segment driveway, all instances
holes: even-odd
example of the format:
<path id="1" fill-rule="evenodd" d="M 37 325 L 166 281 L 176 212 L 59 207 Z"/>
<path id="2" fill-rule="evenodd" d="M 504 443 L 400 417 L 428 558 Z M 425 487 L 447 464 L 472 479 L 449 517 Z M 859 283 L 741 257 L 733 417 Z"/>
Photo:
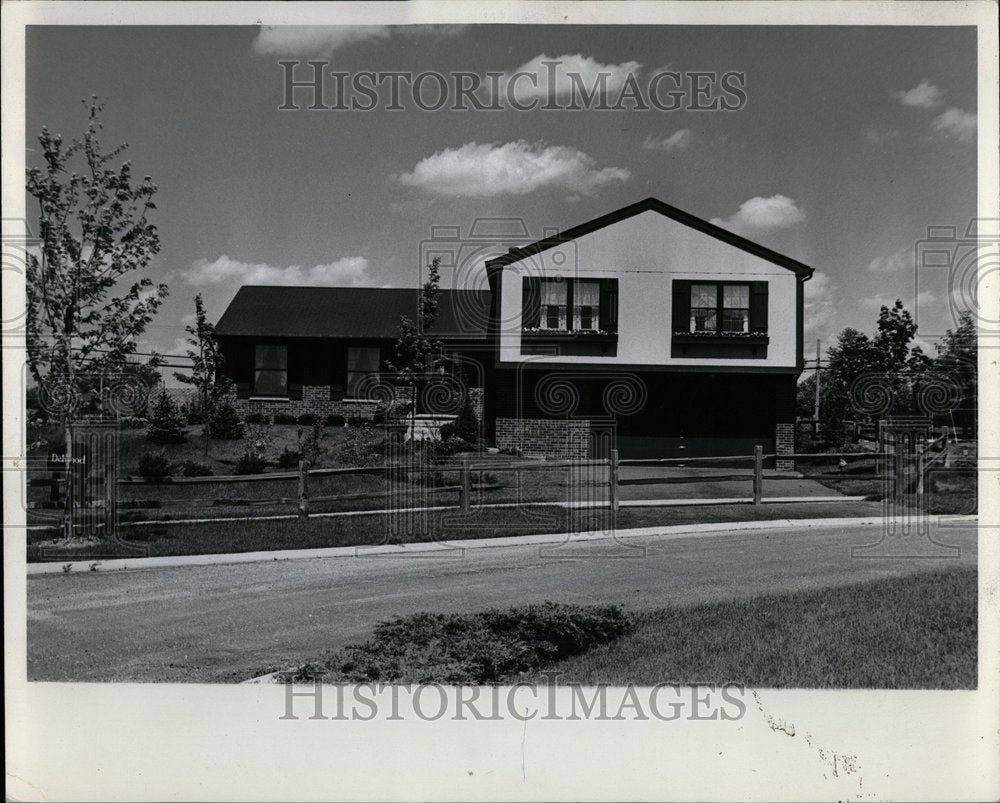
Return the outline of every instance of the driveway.
<path id="1" fill-rule="evenodd" d="M 464 611 L 549 600 L 580 603 L 622 603 L 633 609 L 697 603 L 837 585 L 976 562 L 975 527 L 950 528 L 935 535 L 939 540 L 961 546 L 960 558 L 948 560 L 920 558 L 852 558 L 850 548 L 878 541 L 880 527 L 766 530 L 669 539 L 628 539 L 629 546 L 645 545 L 644 554 L 602 541 L 566 545 L 543 555 L 537 546 L 469 550 L 461 558 L 408 556 L 323 559 L 174 568 L 131 572 L 40 575 L 28 579 L 28 679 L 59 681 L 165 681 L 232 682 L 320 656 L 329 649 L 366 638 L 377 620 L 421 610 Z"/>

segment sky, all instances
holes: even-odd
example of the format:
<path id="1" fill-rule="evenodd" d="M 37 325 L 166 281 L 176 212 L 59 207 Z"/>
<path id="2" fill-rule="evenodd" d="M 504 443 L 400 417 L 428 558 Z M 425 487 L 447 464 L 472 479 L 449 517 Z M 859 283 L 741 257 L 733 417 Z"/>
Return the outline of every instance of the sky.
<path id="1" fill-rule="evenodd" d="M 436 227 L 456 227 L 462 239 L 474 226 L 526 230 L 529 241 L 653 196 L 813 266 L 816 273 L 806 287 L 806 356 L 817 338 L 827 346 L 843 327 L 872 331 L 880 306 L 899 298 L 919 317 L 918 341 L 928 348 L 953 322 L 957 303 L 940 273 L 917 272 L 921 244 L 930 226 L 955 226 L 961 234 L 976 215 L 976 29 L 959 27 L 815 27 L 469 25 L 421 28 L 93 27 L 28 27 L 26 69 L 27 163 L 38 164 L 37 132 L 44 126 L 69 138 L 85 129 L 84 99 L 96 94 L 105 102 L 104 143 L 126 142 L 137 175 L 150 175 L 158 186 L 156 217 L 162 248 L 146 274 L 169 285 L 170 294 L 140 347 L 181 354 L 195 294 L 203 294 L 211 320 L 217 319 L 242 283 L 417 287 Z M 739 110 L 564 110 L 424 111 L 408 103 L 403 111 L 373 111 L 283 110 L 284 60 L 301 60 L 304 79 L 307 59 L 323 59 L 337 71 L 532 72 L 552 58 L 588 79 L 607 72 L 612 90 L 630 73 L 641 83 L 659 71 L 741 72 L 746 101 Z M 443 286 L 483 286 L 480 258 L 475 269 L 443 277 Z M 536 96 L 544 104 L 550 90 L 543 76 Z M 556 97 L 564 97 L 565 78 L 557 72 Z M 515 245 L 502 237 L 483 247 Z"/>

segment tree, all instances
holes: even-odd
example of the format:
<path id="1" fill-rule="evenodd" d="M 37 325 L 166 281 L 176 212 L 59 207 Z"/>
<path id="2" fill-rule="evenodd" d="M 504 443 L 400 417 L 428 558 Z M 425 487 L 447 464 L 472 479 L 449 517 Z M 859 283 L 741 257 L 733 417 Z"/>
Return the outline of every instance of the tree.
<path id="1" fill-rule="evenodd" d="M 151 417 L 147 429 L 147 439 L 157 443 L 179 443 L 184 441 L 186 436 L 186 423 L 183 413 L 166 391 L 161 391 L 154 403 Z"/>
<path id="2" fill-rule="evenodd" d="M 428 279 L 421 288 L 419 300 L 419 325 L 407 316 L 401 316 L 396 347 L 396 360 L 390 363 L 390 368 L 396 373 L 398 382 L 413 389 L 414 398 L 410 410 L 410 429 L 412 438 L 415 431 L 415 416 L 417 404 L 423 390 L 432 377 L 443 369 L 447 363 L 441 342 L 427 335 L 437 321 L 440 292 L 440 258 L 434 258 L 429 267 Z"/>
<path id="3" fill-rule="evenodd" d="M 28 254 L 26 270 L 26 342 L 29 371 L 52 408 L 59 407 L 65 424 L 70 423 L 82 376 L 105 377 L 124 366 L 136 351 L 138 341 L 168 292 L 167 286 L 135 274 L 147 267 L 160 248 L 156 227 L 148 220 L 157 188 L 148 175 L 134 183 L 129 160 L 116 167 L 112 164 L 128 145 L 105 151 L 99 140 L 101 105 L 95 96 L 85 102 L 90 114 L 84 135 L 65 146 L 62 137 L 43 128 L 38 138 L 45 166 L 29 168 L 26 173 L 26 191 L 38 203 L 40 248 Z M 66 537 L 73 537 L 71 494 L 66 494 Z M 71 452 L 71 428 L 65 426 L 67 454 Z M 79 162 L 81 173 L 72 168 Z"/>
<path id="4" fill-rule="evenodd" d="M 195 311 L 195 322 L 185 328 L 189 336 L 187 340 L 191 347 L 187 351 L 187 356 L 193 362 L 189 374 L 175 372 L 174 376 L 180 382 L 194 386 L 198 393 L 199 410 L 205 421 L 211 418 L 215 395 L 213 391 L 220 376 L 224 360 L 214 333 L 214 326 L 208 321 L 201 294 L 194 297 Z M 233 437 L 242 437 L 241 433 Z"/>
<path id="5" fill-rule="evenodd" d="M 975 320 L 972 313 L 966 310 L 960 313 L 957 327 L 953 330 L 948 329 L 937 345 L 937 355 L 933 362 L 932 370 L 948 377 L 959 390 L 961 397 L 958 408 L 954 413 L 954 423 L 970 429 L 975 427 L 977 415 L 977 389 L 978 385 L 977 346 L 977 332 Z"/>

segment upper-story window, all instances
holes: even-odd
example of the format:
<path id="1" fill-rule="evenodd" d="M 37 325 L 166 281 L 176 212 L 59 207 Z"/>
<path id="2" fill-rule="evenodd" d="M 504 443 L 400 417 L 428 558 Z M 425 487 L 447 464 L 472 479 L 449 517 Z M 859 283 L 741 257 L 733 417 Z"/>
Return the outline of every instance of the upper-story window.
<path id="1" fill-rule="evenodd" d="M 522 328 L 527 331 L 560 332 L 586 332 L 612 334 L 617 332 L 618 296 L 618 279 L 591 279 L 523 277 L 522 294 Z"/>
<path id="2" fill-rule="evenodd" d="M 257 345 L 255 349 L 255 366 L 253 392 L 257 395 L 286 397 L 288 393 L 287 369 L 288 363 L 287 347 L 278 345 Z"/>
<path id="3" fill-rule="evenodd" d="M 688 331 L 698 333 L 737 334 L 750 332 L 751 284 L 719 283 L 691 283 Z"/>

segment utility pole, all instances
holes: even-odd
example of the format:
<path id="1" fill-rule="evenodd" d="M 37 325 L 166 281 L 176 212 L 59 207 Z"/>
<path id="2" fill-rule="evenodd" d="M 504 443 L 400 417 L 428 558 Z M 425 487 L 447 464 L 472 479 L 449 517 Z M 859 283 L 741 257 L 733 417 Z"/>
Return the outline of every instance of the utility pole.
<path id="1" fill-rule="evenodd" d="M 817 338 L 816 345 L 815 384 L 814 417 L 814 431 L 817 435 L 819 431 L 820 409 L 820 396 L 821 374 L 820 366 L 821 348 L 821 341 Z"/>

